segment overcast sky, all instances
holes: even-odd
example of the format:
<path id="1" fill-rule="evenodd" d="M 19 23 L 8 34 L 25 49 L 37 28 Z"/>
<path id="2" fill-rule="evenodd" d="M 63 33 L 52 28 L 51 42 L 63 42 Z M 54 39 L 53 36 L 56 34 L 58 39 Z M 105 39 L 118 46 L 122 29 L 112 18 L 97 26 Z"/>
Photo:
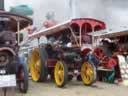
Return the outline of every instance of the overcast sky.
<path id="1" fill-rule="evenodd" d="M 128 0 L 77 0 L 77 14 L 78 12 L 80 17 L 84 17 L 88 18 L 88 17 L 93 18 L 100 19 L 98 20 L 103 20 L 107 25 L 107 26 L 111 28 L 112 27 L 119 28 L 119 26 L 128 26 Z M 62 22 L 69 19 L 71 15 L 70 16 L 71 11 L 70 13 L 69 1 L 71 0 L 5 0 L 5 6 L 6 10 L 9 10 L 9 7 L 12 6 L 23 4 L 27 4 L 31 6 L 34 10 L 34 23 L 35 25 L 39 25 L 46 19 L 45 17 L 48 12 L 51 11 L 55 12 L 55 18 L 58 22 Z"/>

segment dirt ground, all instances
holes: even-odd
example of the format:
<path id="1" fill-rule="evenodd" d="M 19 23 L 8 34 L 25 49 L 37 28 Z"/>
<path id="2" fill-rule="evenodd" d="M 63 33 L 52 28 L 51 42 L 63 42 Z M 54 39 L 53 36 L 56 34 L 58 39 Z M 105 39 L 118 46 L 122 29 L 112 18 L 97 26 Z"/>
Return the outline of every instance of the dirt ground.
<path id="1" fill-rule="evenodd" d="M 30 80 L 29 85 L 29 90 L 27 94 L 23 94 L 17 93 L 17 96 L 128 96 L 128 87 L 120 85 L 112 84 L 105 83 L 99 82 L 97 82 L 91 86 L 84 86 L 82 82 L 79 82 L 74 80 L 68 83 L 64 88 L 60 88 L 56 87 L 56 84 L 55 86 L 54 82 L 38 83 L 34 82 Z"/>

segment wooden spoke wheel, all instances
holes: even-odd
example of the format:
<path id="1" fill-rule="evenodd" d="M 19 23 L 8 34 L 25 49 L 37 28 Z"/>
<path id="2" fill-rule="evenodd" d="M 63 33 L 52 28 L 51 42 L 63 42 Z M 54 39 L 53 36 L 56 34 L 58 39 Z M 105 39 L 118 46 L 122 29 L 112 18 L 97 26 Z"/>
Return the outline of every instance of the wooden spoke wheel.
<path id="1" fill-rule="evenodd" d="M 82 80 L 85 85 L 91 85 L 96 79 L 96 69 L 94 65 L 89 62 L 84 62 L 81 67 L 81 76 Z"/>
<path id="2" fill-rule="evenodd" d="M 58 61 L 55 66 L 54 72 L 54 76 L 55 82 L 58 87 L 63 87 L 66 83 L 68 80 L 68 70 L 67 66 L 64 62 Z"/>
<path id="3" fill-rule="evenodd" d="M 40 81 L 38 82 L 43 81 L 46 79 L 46 74 L 45 61 L 43 61 L 43 59 L 41 55 L 44 55 L 41 53 L 44 53 L 38 50 L 39 49 L 34 49 L 32 52 L 30 59 L 30 71 L 32 78 L 32 80 L 37 82 Z"/>

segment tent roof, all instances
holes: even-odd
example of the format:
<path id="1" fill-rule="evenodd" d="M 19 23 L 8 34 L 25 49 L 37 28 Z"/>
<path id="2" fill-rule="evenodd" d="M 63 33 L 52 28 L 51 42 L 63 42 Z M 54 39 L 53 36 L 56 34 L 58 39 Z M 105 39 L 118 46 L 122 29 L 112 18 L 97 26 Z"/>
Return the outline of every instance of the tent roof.
<path id="1" fill-rule="evenodd" d="M 33 12 L 32 8 L 27 5 L 17 5 L 19 6 L 11 7 L 10 12 L 24 16 L 28 16 L 33 14 Z"/>

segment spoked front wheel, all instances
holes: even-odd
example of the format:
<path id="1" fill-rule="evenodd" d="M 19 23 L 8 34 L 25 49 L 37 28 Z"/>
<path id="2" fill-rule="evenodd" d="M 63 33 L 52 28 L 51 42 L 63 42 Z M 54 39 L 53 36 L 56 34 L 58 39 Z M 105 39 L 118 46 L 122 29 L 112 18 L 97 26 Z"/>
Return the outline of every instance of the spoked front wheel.
<path id="1" fill-rule="evenodd" d="M 18 83 L 20 92 L 25 93 L 27 93 L 28 89 L 28 72 L 26 66 L 24 64 L 20 66 L 18 76 L 19 74 L 18 78 L 19 76 L 19 80 Z"/>
<path id="2" fill-rule="evenodd" d="M 96 69 L 94 65 L 92 64 L 90 63 L 92 62 L 87 62 L 89 61 L 85 62 L 84 62 L 81 67 L 81 77 L 84 84 L 89 86 L 90 85 L 94 83 L 96 79 Z"/>
<path id="3" fill-rule="evenodd" d="M 68 70 L 67 66 L 64 62 L 60 61 L 58 61 L 55 66 L 54 73 L 55 82 L 58 87 L 63 87 L 66 83 L 68 80 Z"/>

